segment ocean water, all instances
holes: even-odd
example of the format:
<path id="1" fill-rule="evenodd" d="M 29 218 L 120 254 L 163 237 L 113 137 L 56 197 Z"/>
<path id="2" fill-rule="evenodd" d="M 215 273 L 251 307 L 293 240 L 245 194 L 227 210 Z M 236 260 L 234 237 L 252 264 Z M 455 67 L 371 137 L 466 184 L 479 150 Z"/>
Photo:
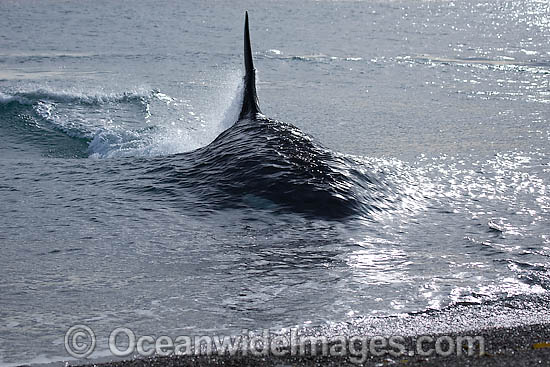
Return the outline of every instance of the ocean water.
<path id="1" fill-rule="evenodd" d="M 36 364 L 70 359 L 63 346 L 65 331 L 75 324 L 89 325 L 103 341 L 115 327 L 126 326 L 141 334 L 173 335 L 232 334 L 266 328 L 276 331 L 296 326 L 326 333 L 405 333 L 548 321 L 547 306 L 550 299 L 550 124 L 550 3 L 540 0 L 446 1 L 442 0 L 304 1 L 86 1 L 21 0 L 0 2 L 1 22 L 0 49 L 0 365 Z M 249 10 L 260 105 L 265 115 L 283 122 L 235 125 L 242 97 L 242 31 L 244 10 Z M 101 342 L 92 358 L 109 355 Z"/>

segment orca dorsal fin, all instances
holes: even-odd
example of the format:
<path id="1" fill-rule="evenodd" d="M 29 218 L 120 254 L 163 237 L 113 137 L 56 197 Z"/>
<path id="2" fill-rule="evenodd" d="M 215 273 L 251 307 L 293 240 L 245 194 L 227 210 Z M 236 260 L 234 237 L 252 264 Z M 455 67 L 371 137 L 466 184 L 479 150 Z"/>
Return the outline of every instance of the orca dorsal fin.
<path id="1" fill-rule="evenodd" d="M 255 79 L 255 73 L 250 42 L 248 12 L 245 12 L 244 42 L 244 60 L 245 68 L 243 102 L 240 114 L 239 119 L 249 118 L 254 119 L 258 113 L 261 113 L 256 92 Z"/>

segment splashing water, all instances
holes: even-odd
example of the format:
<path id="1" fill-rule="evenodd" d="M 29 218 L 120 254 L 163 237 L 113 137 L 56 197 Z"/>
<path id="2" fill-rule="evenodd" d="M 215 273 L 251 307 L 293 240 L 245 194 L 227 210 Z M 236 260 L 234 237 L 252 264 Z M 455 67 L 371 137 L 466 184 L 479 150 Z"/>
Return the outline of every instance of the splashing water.
<path id="1" fill-rule="evenodd" d="M 211 99 L 203 101 L 198 109 L 209 112 L 203 113 L 195 113 L 193 107 L 188 101 L 171 97 L 159 91 L 153 91 L 147 103 L 147 112 L 151 106 L 158 108 L 158 104 L 181 115 L 175 119 L 173 115 L 163 122 L 151 115 L 146 116 L 147 125 L 139 130 L 131 130 L 118 124 L 114 124 L 97 132 L 90 144 L 89 152 L 91 156 L 96 158 L 128 156 L 139 156 L 143 157 L 174 154 L 188 152 L 207 145 L 217 137 L 220 133 L 228 128 L 237 120 L 242 99 L 242 77 L 237 73 L 231 73 L 228 79 Z M 205 104 L 212 107 L 202 109 Z"/>
<path id="2" fill-rule="evenodd" d="M 42 87 L 32 87 L 6 94 L 0 94 L 0 106 L 28 109 L 36 116 L 35 126 L 41 129 L 51 129 L 60 131 L 68 136 L 89 141 L 87 152 L 91 158 L 136 157 L 148 157 L 188 152 L 207 145 L 237 120 L 242 99 L 242 75 L 238 72 L 231 72 L 222 77 L 214 75 L 211 83 L 220 85 L 214 92 L 208 95 L 202 100 L 192 104 L 188 99 L 173 97 L 156 89 L 152 90 L 143 87 L 121 92 L 99 90 L 83 92 L 75 88 L 63 90 Z"/>

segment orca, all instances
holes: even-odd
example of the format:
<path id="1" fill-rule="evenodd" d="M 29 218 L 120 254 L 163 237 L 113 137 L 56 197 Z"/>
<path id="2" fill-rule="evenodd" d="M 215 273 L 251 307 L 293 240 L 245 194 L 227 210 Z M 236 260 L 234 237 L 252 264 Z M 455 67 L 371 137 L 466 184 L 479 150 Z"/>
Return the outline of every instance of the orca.
<path id="1" fill-rule="evenodd" d="M 244 72 L 241 109 L 236 122 L 208 145 L 188 154 L 194 163 L 186 177 L 197 177 L 200 183 L 189 183 L 189 187 L 211 203 L 218 203 L 220 207 L 250 207 L 285 213 L 289 212 L 327 219 L 339 219 L 374 210 L 378 208 L 380 191 L 376 190 L 377 180 L 350 158 L 326 148 L 292 124 L 268 118 L 261 112 L 256 89 L 256 76 L 250 38 L 248 12 L 246 12 L 244 30 Z"/>

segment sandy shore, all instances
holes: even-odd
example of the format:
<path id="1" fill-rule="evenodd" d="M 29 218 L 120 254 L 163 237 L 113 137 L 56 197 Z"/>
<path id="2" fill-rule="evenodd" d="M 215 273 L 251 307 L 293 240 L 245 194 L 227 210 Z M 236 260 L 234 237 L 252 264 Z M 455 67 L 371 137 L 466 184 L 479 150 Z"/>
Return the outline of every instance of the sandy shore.
<path id="1" fill-rule="evenodd" d="M 476 330 L 447 335 L 454 338 L 458 336 L 481 336 L 484 340 L 484 353 L 480 355 L 479 348 L 475 348 L 475 352 L 473 356 L 464 355 L 458 356 L 456 352 L 449 356 L 432 356 L 426 357 L 418 355 L 411 356 L 407 355 L 397 357 L 388 355 L 380 356 L 368 355 L 365 361 L 359 365 L 372 366 L 512 366 L 550 366 L 550 324 L 538 324 L 511 328 L 493 328 L 481 330 Z M 303 356 L 263 356 L 243 355 L 181 356 L 159 357 L 97 364 L 93 364 L 99 367 L 116 367 L 189 366 L 355 366 L 359 364 L 350 362 L 349 356 L 314 356 L 307 353 Z M 404 340 L 408 350 L 414 350 L 418 337 L 408 337 Z M 430 335 L 435 339 L 442 335 Z"/>

